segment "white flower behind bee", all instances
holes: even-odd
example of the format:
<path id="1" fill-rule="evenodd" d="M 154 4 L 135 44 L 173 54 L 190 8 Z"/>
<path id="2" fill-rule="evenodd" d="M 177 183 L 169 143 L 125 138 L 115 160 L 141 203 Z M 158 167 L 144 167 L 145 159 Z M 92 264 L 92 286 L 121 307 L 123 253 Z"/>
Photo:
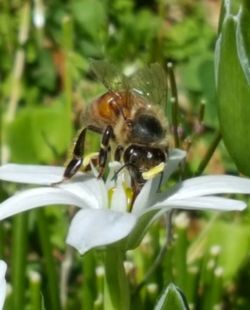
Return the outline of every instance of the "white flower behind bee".
<path id="1" fill-rule="evenodd" d="M 113 177 L 119 167 L 119 163 L 111 163 L 111 173 L 105 185 L 103 180 L 85 174 L 79 173 L 69 181 L 54 185 L 50 185 L 61 180 L 65 167 L 57 167 L 22 165 L 16 165 L 10 164 L 0 167 L 0 180 L 40 185 L 45 186 L 26 190 L 18 193 L 0 204 L 0 220 L 30 209 L 50 205 L 74 205 L 80 208 L 71 222 L 66 242 L 73 246 L 82 254 L 94 248 L 103 247 L 122 240 L 121 244 L 126 249 L 136 247 L 153 221 L 160 217 L 163 213 L 173 209 L 202 209 L 228 211 L 245 209 L 246 204 L 242 201 L 213 196 L 218 194 L 229 193 L 235 193 L 250 194 L 250 180 L 245 178 L 230 176 L 206 176 L 189 179 L 179 183 L 163 192 L 159 192 L 160 175 L 148 181 L 144 186 L 135 201 L 131 212 L 128 211 L 128 201 L 124 184 L 127 175 L 119 174 L 116 182 Z M 172 150 L 170 154 L 162 180 L 165 182 L 185 157 L 185 152 L 178 150 Z"/>

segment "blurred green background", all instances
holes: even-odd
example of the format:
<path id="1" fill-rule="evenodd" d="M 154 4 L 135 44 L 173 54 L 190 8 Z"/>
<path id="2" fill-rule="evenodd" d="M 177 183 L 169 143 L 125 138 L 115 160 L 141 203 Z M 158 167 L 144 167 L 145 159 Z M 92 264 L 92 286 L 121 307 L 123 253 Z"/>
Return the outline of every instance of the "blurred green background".
<path id="1" fill-rule="evenodd" d="M 63 165 L 67 159 L 77 132 L 83 125 L 81 117 L 83 110 L 90 101 L 104 91 L 103 85 L 95 79 L 90 70 L 90 59 L 107 59 L 128 73 L 152 62 L 158 62 L 165 66 L 168 61 L 173 61 L 178 91 L 183 147 L 187 147 L 187 138 L 192 141 L 188 156 L 187 175 L 193 175 L 206 152 L 218 128 L 214 70 L 214 50 L 221 4 L 219 0 L 157 0 L 153 1 L 131 0 L 22 1 L 18 0 L 1 0 L 0 5 L 0 61 L 1 163 L 10 162 Z M 250 309 L 249 240 L 250 217 L 247 211 L 243 214 L 184 213 L 179 214 L 175 223 L 175 240 L 171 248 L 154 274 L 135 297 L 135 306 L 150 310 L 163 288 L 171 281 L 178 285 L 184 292 L 192 309 Z M 38 211 L 32 211 L 27 221 L 25 253 L 25 270 L 22 280 L 24 290 L 23 309 L 39 309 L 34 306 L 32 294 L 33 283 L 29 271 L 35 271 L 42 277 L 38 291 L 46 309 L 102 309 L 101 293 L 102 281 L 95 273 L 99 264 L 98 254 L 90 253 L 83 259 L 65 247 L 64 240 L 71 214 L 68 210 L 50 207 L 41 215 Z M 164 223 L 156 223 L 139 248 L 128 254 L 127 260 L 133 265 L 129 273 L 132 289 L 141 281 L 157 255 L 165 237 Z M 37 221 L 42 216 L 46 219 L 46 237 L 49 241 L 56 276 L 60 279 L 60 267 L 69 254 L 73 258 L 66 296 L 60 298 L 64 306 L 59 305 L 60 289 L 49 292 L 44 281 L 49 278 L 46 263 L 42 260 L 44 248 Z M 15 229 L 11 219 L 2 225 L 0 234 L 1 244 L 0 255 L 10 264 L 8 278 L 14 287 L 14 275 L 12 275 Z M 238 173 L 222 142 L 206 168 L 206 173 Z M 0 197 L 4 198 L 12 194 L 17 187 L 7 184 L 1 184 Z M 98 137 L 87 141 L 88 152 L 98 150 Z M 203 123 L 198 122 L 202 103 L 206 106 Z M 14 309 L 10 300 L 5 309 Z"/>

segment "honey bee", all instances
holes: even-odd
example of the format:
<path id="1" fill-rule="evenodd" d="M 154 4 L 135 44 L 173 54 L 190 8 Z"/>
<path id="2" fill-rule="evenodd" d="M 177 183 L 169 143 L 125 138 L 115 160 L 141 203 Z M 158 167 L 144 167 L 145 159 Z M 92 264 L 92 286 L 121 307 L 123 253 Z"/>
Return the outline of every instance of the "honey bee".
<path id="1" fill-rule="evenodd" d="M 123 163 L 122 167 L 127 169 L 131 177 L 131 183 L 135 198 L 147 180 L 146 173 L 166 162 L 168 154 L 169 143 L 168 140 L 168 125 L 164 113 L 167 97 L 167 78 L 164 69 L 158 64 L 153 64 L 138 71 L 130 77 L 120 74 L 115 67 L 107 62 L 99 60 L 92 61 L 92 70 L 108 91 L 96 99 L 87 107 L 84 118 L 85 122 L 85 126 L 81 131 L 74 146 L 72 158 L 69 162 L 64 172 L 64 178 L 70 178 L 79 170 L 83 163 L 85 138 L 88 130 L 98 133 L 102 135 L 100 149 L 97 162 L 99 169 L 99 173 L 98 177 L 102 177 L 108 160 L 111 142 L 116 146 L 113 150 L 114 159 Z"/>

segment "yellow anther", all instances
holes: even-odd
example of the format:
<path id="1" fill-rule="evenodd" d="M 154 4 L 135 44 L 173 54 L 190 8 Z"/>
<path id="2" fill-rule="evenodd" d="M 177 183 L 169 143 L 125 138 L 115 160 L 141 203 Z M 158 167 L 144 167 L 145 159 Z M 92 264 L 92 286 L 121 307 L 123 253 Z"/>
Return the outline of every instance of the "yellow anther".
<path id="1" fill-rule="evenodd" d="M 99 154 L 98 152 L 95 152 L 91 153 L 85 156 L 83 162 L 83 167 L 85 167 L 89 165 L 92 159 L 94 159 L 98 158 Z"/>
<path id="2" fill-rule="evenodd" d="M 161 163 L 147 171 L 142 173 L 142 176 L 144 180 L 148 180 L 154 178 L 157 174 L 161 173 L 164 169 L 165 164 L 163 162 Z"/>
<path id="3" fill-rule="evenodd" d="M 127 211 L 131 212 L 131 206 L 133 195 L 133 191 L 131 187 L 127 186 L 127 184 L 126 183 L 122 183 L 123 189 L 124 189 L 127 200 Z M 114 193 L 117 188 L 116 186 L 112 187 L 108 189 L 108 195 L 109 205 L 111 201 Z"/>

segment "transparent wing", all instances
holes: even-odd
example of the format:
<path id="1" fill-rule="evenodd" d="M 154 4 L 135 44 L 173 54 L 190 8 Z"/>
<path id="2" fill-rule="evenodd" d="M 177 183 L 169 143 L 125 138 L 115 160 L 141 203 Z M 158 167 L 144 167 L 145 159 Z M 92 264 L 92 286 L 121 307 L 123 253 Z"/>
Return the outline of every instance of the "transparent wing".
<path id="1" fill-rule="evenodd" d="M 92 58 L 91 63 L 91 70 L 96 76 L 99 81 L 101 81 L 106 88 L 111 91 L 118 91 L 127 90 L 128 88 L 128 81 L 127 77 L 120 73 L 120 71 L 112 64 L 107 61 L 103 60 L 93 60 Z"/>
<path id="2" fill-rule="evenodd" d="M 161 105 L 164 109 L 167 101 L 167 76 L 165 71 L 160 64 L 155 63 L 148 66 L 137 71 L 131 78 L 130 82 L 131 86 L 130 87 L 133 92 L 138 95 L 142 96 L 147 99 L 149 103 Z"/>

